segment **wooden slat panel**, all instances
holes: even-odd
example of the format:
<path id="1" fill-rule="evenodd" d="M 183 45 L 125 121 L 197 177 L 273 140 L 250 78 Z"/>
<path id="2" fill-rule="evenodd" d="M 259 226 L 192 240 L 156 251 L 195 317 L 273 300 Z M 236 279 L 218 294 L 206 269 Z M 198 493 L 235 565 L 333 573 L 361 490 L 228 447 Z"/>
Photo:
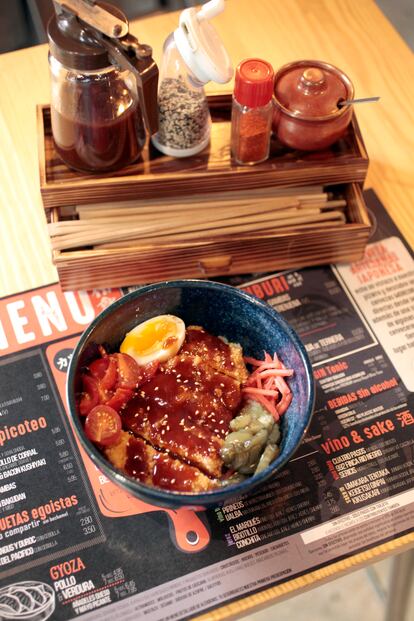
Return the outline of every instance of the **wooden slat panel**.
<path id="1" fill-rule="evenodd" d="M 64 289 L 93 288 L 104 286 L 109 280 L 113 286 L 122 286 L 175 278 L 208 277 L 285 269 L 359 260 L 362 256 L 371 231 L 371 227 L 361 188 L 355 183 L 340 188 L 340 193 L 346 197 L 346 211 L 348 222 L 339 226 L 328 222 L 309 229 L 288 228 L 271 233 L 254 230 L 246 234 L 238 234 L 231 238 L 182 241 L 171 243 L 139 243 L 131 241 L 131 246 L 111 248 L 84 248 L 53 251 L 53 260 L 56 266 Z M 50 221 L 57 224 L 62 217 L 60 208 L 53 208 L 50 213 Z M 74 226 L 81 220 L 70 220 Z"/>

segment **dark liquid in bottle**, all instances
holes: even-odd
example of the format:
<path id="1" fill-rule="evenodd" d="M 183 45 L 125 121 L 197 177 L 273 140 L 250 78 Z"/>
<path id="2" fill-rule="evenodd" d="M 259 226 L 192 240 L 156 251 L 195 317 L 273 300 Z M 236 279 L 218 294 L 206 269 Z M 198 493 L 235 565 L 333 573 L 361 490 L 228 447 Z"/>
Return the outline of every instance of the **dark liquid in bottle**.
<path id="1" fill-rule="evenodd" d="M 119 169 L 132 163 L 137 159 L 145 143 L 145 131 L 140 109 L 136 105 L 131 107 L 116 119 L 105 121 L 99 120 L 99 112 L 93 122 L 84 123 L 68 118 L 51 108 L 51 117 L 53 133 L 56 150 L 66 164 L 75 169 L 94 172 L 104 172 Z"/>

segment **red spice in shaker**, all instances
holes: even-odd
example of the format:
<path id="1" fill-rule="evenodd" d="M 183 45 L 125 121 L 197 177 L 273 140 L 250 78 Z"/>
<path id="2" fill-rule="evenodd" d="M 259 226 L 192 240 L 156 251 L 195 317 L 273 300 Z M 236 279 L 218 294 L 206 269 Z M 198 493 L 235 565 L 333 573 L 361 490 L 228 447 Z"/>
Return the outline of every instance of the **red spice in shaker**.
<path id="1" fill-rule="evenodd" d="M 252 58 L 242 61 L 238 66 L 236 70 L 232 109 L 232 126 L 231 145 L 232 155 L 238 164 L 255 164 L 266 160 L 269 155 L 272 114 L 272 100 L 274 75 L 272 66 L 266 61 Z"/>

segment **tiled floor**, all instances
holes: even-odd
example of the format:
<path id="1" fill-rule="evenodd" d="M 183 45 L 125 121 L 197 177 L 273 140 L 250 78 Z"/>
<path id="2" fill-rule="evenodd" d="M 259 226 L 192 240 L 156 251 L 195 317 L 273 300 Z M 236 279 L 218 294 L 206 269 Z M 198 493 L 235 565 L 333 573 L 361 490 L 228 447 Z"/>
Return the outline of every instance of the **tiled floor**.
<path id="1" fill-rule="evenodd" d="M 413 0 L 376 0 L 376 2 L 383 12 L 392 23 L 396 29 L 405 40 L 408 45 L 414 50 L 414 4 Z"/>
<path id="2" fill-rule="evenodd" d="M 361 619 L 365 621 L 380 621 L 383 617 L 383 602 L 369 578 L 366 570 L 359 570 L 327 584 L 280 603 L 254 614 L 243 617 L 243 621 L 270 621 L 274 619 L 280 621 L 357 621 Z M 385 574 L 390 564 L 382 563 L 381 572 Z"/>
<path id="3" fill-rule="evenodd" d="M 386 559 L 367 568 L 356 571 L 338 579 L 255 613 L 242 617 L 243 621 L 383 621 L 385 613 L 385 598 L 388 591 L 389 579 L 392 560 Z M 412 588 L 406 619 L 394 619 L 391 621 L 414 621 L 414 588 Z"/>

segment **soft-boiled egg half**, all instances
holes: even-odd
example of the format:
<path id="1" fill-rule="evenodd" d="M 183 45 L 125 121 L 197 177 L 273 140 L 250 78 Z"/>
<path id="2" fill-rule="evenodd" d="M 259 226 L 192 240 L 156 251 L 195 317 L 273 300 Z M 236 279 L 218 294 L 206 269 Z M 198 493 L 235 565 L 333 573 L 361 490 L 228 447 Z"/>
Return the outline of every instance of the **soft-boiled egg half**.
<path id="1" fill-rule="evenodd" d="M 177 354 L 183 344 L 185 337 L 185 325 L 182 319 L 173 315 L 158 315 L 139 324 L 130 331 L 126 335 L 120 346 L 120 352 L 128 354 L 135 359 L 138 364 L 142 366 L 154 361 L 164 362 Z"/>

